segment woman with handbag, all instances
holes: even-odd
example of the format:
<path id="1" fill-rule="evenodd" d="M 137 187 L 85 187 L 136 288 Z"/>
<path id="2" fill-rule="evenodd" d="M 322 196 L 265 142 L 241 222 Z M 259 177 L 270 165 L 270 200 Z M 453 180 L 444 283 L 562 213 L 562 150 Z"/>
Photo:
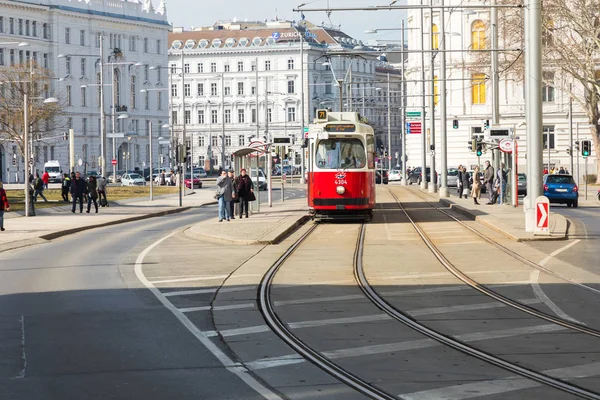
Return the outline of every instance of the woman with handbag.
<path id="1" fill-rule="evenodd" d="M 248 211 L 249 201 L 253 201 L 256 199 L 253 190 L 253 183 L 251 178 L 246 174 L 246 170 L 242 168 L 241 173 L 238 179 L 237 189 L 237 193 L 239 197 L 240 201 L 240 211 L 239 215 L 240 219 L 243 218 L 244 210 L 246 218 L 248 218 Z"/>
<path id="2" fill-rule="evenodd" d="M 238 179 L 235 176 L 234 170 L 230 169 L 228 173 L 228 177 L 231 178 L 233 191 L 232 192 L 232 200 L 230 203 L 230 215 L 231 219 L 235 219 L 235 204 L 240 202 L 239 201 L 239 196 L 237 192 Z"/>
<path id="3" fill-rule="evenodd" d="M 474 200 L 474 204 L 479 205 L 478 200 L 480 196 L 481 192 L 481 174 L 479 168 L 480 167 L 476 167 L 473 173 L 472 178 L 473 183 L 472 184 L 472 196 Z"/>

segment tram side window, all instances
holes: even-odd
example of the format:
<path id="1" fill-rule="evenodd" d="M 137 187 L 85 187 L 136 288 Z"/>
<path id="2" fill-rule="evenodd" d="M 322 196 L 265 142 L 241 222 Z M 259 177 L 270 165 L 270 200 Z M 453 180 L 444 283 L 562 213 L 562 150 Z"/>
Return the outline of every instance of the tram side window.
<path id="1" fill-rule="evenodd" d="M 368 168 L 373 169 L 374 167 L 374 155 L 375 151 L 374 136 L 372 135 L 367 135 L 367 150 L 368 164 Z"/>
<path id="2" fill-rule="evenodd" d="M 319 142 L 317 149 L 316 159 L 317 167 L 321 169 L 359 169 L 364 167 L 366 162 L 366 156 L 363 144 L 359 139 L 327 139 Z"/>

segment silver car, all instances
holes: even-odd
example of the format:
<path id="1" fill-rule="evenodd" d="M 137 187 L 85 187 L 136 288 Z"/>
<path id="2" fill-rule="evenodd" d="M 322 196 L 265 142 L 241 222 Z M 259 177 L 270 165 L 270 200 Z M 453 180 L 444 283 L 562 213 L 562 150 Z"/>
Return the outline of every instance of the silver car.
<path id="1" fill-rule="evenodd" d="M 457 187 L 458 174 L 458 170 L 457 168 L 449 167 L 447 171 L 447 186 L 450 187 Z"/>

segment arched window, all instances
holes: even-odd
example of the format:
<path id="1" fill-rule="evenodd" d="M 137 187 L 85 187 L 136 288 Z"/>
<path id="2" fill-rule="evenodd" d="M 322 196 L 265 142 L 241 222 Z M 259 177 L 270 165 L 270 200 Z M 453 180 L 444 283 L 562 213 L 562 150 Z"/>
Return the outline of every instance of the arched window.
<path id="1" fill-rule="evenodd" d="M 477 105 L 486 103 L 486 78 L 485 74 L 480 73 L 472 75 L 472 104 Z"/>
<path id="2" fill-rule="evenodd" d="M 486 48 L 486 27 L 484 22 L 480 20 L 477 20 L 472 23 L 471 35 L 472 33 L 472 39 L 471 48 L 475 50 L 484 49 Z"/>
<path id="3" fill-rule="evenodd" d="M 432 33 L 431 38 L 432 42 L 432 49 L 434 50 L 438 50 L 439 48 L 439 33 L 438 26 L 435 24 L 433 24 L 431 29 Z"/>
<path id="4" fill-rule="evenodd" d="M 131 82 L 130 87 L 131 85 L 130 96 L 130 100 L 131 108 L 134 109 L 136 108 L 136 91 L 137 93 L 136 86 L 136 76 L 131 76 Z"/>

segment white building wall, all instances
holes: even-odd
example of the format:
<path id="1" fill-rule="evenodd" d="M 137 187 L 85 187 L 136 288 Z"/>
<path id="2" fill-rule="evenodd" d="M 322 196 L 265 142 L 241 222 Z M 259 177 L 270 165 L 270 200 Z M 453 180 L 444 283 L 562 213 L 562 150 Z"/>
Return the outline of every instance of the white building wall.
<path id="1" fill-rule="evenodd" d="M 69 120 L 75 132 L 75 148 L 76 160 L 81 159 L 85 165 L 77 170 L 99 170 L 100 141 L 98 87 L 92 85 L 86 89 L 85 105 L 82 98 L 81 86 L 97 84 L 98 63 L 100 49 L 96 38 L 98 34 L 104 35 L 104 95 L 107 133 L 113 132 L 111 120 L 112 104 L 111 68 L 106 65 L 114 48 L 119 47 L 124 55 L 118 62 L 141 62 L 144 66 L 119 66 L 123 74 L 121 89 L 120 104 L 128 107 L 129 119 L 115 131 L 124 131 L 127 135 L 116 143 L 117 153 L 113 155 L 111 138 L 107 142 L 107 164 L 110 172 L 110 161 L 113 157 L 118 159 L 120 168 L 125 168 L 122 153 L 133 153 L 128 162 L 129 169 L 142 168 L 148 161 L 148 138 L 146 128 L 147 120 L 154 123 L 155 137 L 159 136 L 160 125 L 168 120 L 167 93 L 163 94 L 162 110 L 156 105 L 156 92 L 150 92 L 151 101 L 147 110 L 144 103 L 144 96 L 138 90 L 166 88 L 168 82 L 163 70 L 160 79 L 157 71 L 150 70 L 146 79 L 146 67 L 166 65 L 169 26 L 164 3 L 159 4 L 157 12 L 147 0 L 144 4 L 138 2 L 102 0 L 84 1 L 56 0 L 36 1 L 0 1 L 0 14 L 3 19 L 3 29 L 0 33 L 0 43 L 22 41 L 29 43 L 29 47 L 0 46 L 4 51 L 4 63 L 0 68 L 11 68 L 10 50 L 38 52 L 38 65 L 43 67 L 47 56 L 47 66 L 56 78 L 63 79 L 50 82 L 58 97 L 64 99 L 69 86 L 71 90 L 71 105 L 65 107 L 62 129 L 47 134 L 48 138 L 35 145 L 34 149 L 39 147 L 35 163 L 36 169 L 42 170 L 47 148 L 47 157 L 59 160 L 65 172 L 69 170 L 69 159 L 68 142 L 62 140 L 62 132 L 68 130 Z M 14 33 L 9 32 L 9 19 L 37 22 L 37 36 Z M 6 162 L 1 180 L 14 182 L 17 168 Z M 136 108 L 131 107 L 131 79 L 136 76 Z M 12 145 L 7 142 L 4 146 L 5 159 L 12 158 Z M 67 71 L 67 58 L 59 58 L 58 55 L 70 55 L 71 71 Z M 48 24 L 48 38 L 43 38 L 43 24 Z M 66 38 L 66 29 L 70 29 L 70 44 Z M 144 40 L 148 40 L 148 52 L 144 48 Z M 81 59 L 85 59 L 84 70 L 81 64 Z M 135 48 L 129 46 L 131 37 Z M 22 161 L 18 170 L 23 171 Z M 14 63 L 21 62 L 17 56 Z M 140 126 L 136 133 L 134 126 Z M 158 144 L 154 146 L 157 155 Z"/>

